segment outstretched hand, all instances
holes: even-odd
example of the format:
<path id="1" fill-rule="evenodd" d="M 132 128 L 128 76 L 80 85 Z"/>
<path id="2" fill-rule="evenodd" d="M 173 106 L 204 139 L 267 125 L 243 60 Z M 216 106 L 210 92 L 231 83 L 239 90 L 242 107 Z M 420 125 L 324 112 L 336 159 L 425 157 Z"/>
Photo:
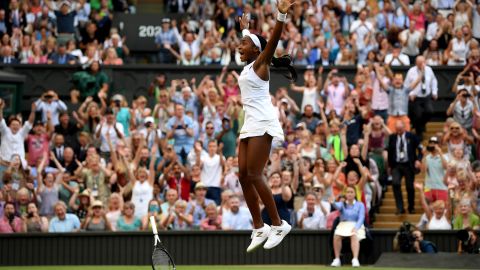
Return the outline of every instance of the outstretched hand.
<path id="1" fill-rule="evenodd" d="M 240 28 L 243 30 L 246 29 L 248 30 L 249 29 L 249 25 L 250 17 L 248 13 L 243 13 L 241 17 L 239 17 Z"/>
<path id="2" fill-rule="evenodd" d="M 281 0 L 277 1 L 277 8 L 279 12 L 283 14 L 287 13 L 290 7 L 295 4 L 296 1 L 294 0 Z"/>

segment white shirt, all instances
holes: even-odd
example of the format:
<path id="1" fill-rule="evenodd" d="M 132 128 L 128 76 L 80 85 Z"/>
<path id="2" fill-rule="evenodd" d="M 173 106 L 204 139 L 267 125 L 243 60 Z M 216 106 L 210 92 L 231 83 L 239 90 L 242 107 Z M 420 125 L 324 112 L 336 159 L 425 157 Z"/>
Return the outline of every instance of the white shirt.
<path id="1" fill-rule="evenodd" d="M 25 154 L 24 141 L 28 135 L 28 134 L 32 127 L 32 124 L 28 121 L 26 121 L 21 129 L 15 134 L 13 134 L 9 127 L 6 124 L 5 120 L 1 118 L 0 127 L 1 142 L 0 147 L 0 160 L 2 160 L 10 162 L 13 155 L 18 154 L 23 162 L 25 159 Z"/>
<path id="2" fill-rule="evenodd" d="M 137 180 L 134 185 L 132 189 L 132 199 L 131 197 L 132 202 L 135 206 L 135 216 L 139 218 L 141 218 L 147 215 L 149 202 L 153 197 L 153 188 L 147 180 L 146 179 L 143 183 Z"/>
<path id="3" fill-rule="evenodd" d="M 480 38 L 480 14 L 478 10 L 476 9 L 478 8 L 480 4 L 477 4 L 473 6 L 473 11 L 472 9 L 473 15 L 472 33 L 473 37 L 474 37 L 478 39 Z"/>
<path id="4" fill-rule="evenodd" d="M 313 215 L 311 217 L 307 217 L 303 219 L 303 229 L 317 230 L 318 229 L 326 229 L 327 218 L 323 213 L 320 207 L 321 206 L 316 205 L 314 209 Z M 301 220 L 301 219 L 303 215 L 307 211 L 306 207 L 304 207 L 297 212 L 297 220 Z M 324 204 L 324 209 L 329 209 L 330 206 L 328 202 L 321 201 L 323 202 L 320 203 Z"/>
<path id="5" fill-rule="evenodd" d="M 248 230 L 252 229 L 252 219 L 251 215 L 249 211 L 246 207 L 239 207 L 239 211 L 236 213 L 231 212 L 233 211 L 228 211 L 222 215 L 222 229 L 237 230 Z"/>
<path id="6" fill-rule="evenodd" d="M 208 154 L 204 156 L 201 156 L 202 166 L 201 177 L 201 181 L 208 187 L 220 187 L 220 185 L 222 174 L 222 169 L 220 157 L 217 153 L 212 157 Z"/>
<path id="7" fill-rule="evenodd" d="M 357 35 L 357 40 L 356 42 L 358 47 L 362 47 L 366 46 L 364 41 L 367 34 L 374 31 L 374 27 L 373 26 L 370 22 L 366 21 L 362 22 L 361 20 L 357 20 L 352 23 L 352 24 L 350 28 L 350 32 L 352 33 L 356 33 Z"/>
<path id="8" fill-rule="evenodd" d="M 193 57 L 197 55 L 200 51 L 201 42 L 203 41 L 204 33 L 204 32 L 203 28 L 200 28 L 199 34 L 197 38 L 190 44 L 184 41 L 182 35 L 179 33 L 177 28 L 174 28 L 174 32 L 177 38 L 178 43 L 179 45 L 180 53 L 183 59 L 184 58 L 186 57 L 184 55 L 185 51 L 190 50 L 192 54 Z"/>
<path id="9" fill-rule="evenodd" d="M 59 124 L 59 112 L 62 112 L 67 111 L 67 107 L 65 103 L 63 101 L 59 100 L 55 100 L 50 103 L 44 101 L 40 99 L 39 99 L 35 102 L 37 109 L 35 110 L 43 112 L 42 113 L 42 121 L 47 124 L 47 112 L 51 112 L 51 117 L 52 125 L 54 126 Z"/>
<path id="10" fill-rule="evenodd" d="M 431 41 L 435 36 L 437 32 L 438 28 L 438 23 L 436 22 L 435 22 L 428 24 L 428 25 L 426 33 L 426 39 L 429 41 Z"/>
<path id="11" fill-rule="evenodd" d="M 100 148 L 101 152 L 110 152 L 110 150 L 106 137 L 107 132 L 109 133 L 112 144 L 112 145 L 115 149 L 117 143 L 119 139 L 116 132 L 114 127 L 111 125 L 106 124 L 102 125 L 98 125 L 96 129 L 95 134 L 100 128 L 101 127 L 102 128 L 100 134 L 101 145 Z M 117 128 L 117 129 L 123 136 L 124 132 L 124 128 L 122 124 L 117 122 L 115 124 Z"/>
<path id="12" fill-rule="evenodd" d="M 437 80 L 433 71 L 430 66 L 425 66 L 424 73 L 425 78 L 423 82 L 418 83 L 416 87 L 410 91 L 409 95 L 413 95 L 419 97 L 426 97 L 431 94 L 437 96 L 438 92 L 438 84 Z M 407 74 L 405 79 L 404 86 L 409 88 L 412 83 L 417 79 L 420 73 L 418 68 L 415 66 L 410 68 Z M 425 91 L 426 92 L 422 93 L 422 89 L 423 85 L 425 87 Z"/>
<path id="13" fill-rule="evenodd" d="M 392 62 L 393 56 L 393 55 L 394 54 L 390 53 L 385 56 L 384 63 L 388 64 L 389 63 L 393 66 L 408 66 L 410 65 L 410 61 L 407 55 L 406 55 L 402 53 L 399 54 L 398 59 L 394 59 Z"/>

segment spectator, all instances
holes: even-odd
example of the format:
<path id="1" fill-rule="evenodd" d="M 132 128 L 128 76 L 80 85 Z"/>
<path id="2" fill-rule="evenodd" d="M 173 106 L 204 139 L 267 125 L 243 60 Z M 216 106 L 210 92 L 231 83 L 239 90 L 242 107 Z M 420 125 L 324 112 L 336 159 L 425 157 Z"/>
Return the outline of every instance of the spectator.
<path id="1" fill-rule="evenodd" d="M 403 31 L 399 34 L 399 38 L 401 41 L 403 46 L 402 53 L 406 54 L 409 58 L 409 63 L 413 63 L 416 57 L 420 54 L 419 48 L 421 47 L 423 40 L 423 36 L 422 32 L 416 29 L 417 27 L 416 21 L 410 19 L 410 25 L 408 30 Z"/>
<path id="2" fill-rule="evenodd" d="M 148 205 L 149 201 L 153 198 L 153 184 L 155 177 L 155 166 L 157 146 L 155 143 L 151 152 L 152 159 L 150 161 L 148 172 L 145 167 L 138 167 L 134 175 L 129 168 L 129 177 L 132 184 L 132 197 L 131 199 L 135 206 L 136 210 L 135 217 L 139 218 L 143 218 L 148 212 Z"/>
<path id="3" fill-rule="evenodd" d="M 62 201 L 58 201 L 54 207 L 55 213 L 55 217 L 50 220 L 49 232 L 75 232 L 80 230 L 80 221 L 76 215 L 68 213 L 66 213 L 67 208 L 66 204 Z"/>
<path id="4" fill-rule="evenodd" d="M 94 199 L 92 198 L 91 193 L 88 189 L 84 189 L 81 193 L 79 193 L 79 189 L 75 189 L 72 196 L 71 196 L 69 201 L 69 205 L 71 212 L 75 214 L 80 220 L 82 222 L 86 219 L 91 203 Z"/>
<path id="5" fill-rule="evenodd" d="M 458 230 L 469 228 L 476 230 L 480 229 L 480 218 L 474 212 L 472 208 L 470 199 L 466 198 L 465 198 L 460 201 L 460 206 L 459 204 L 460 209 L 458 213 L 454 218 L 453 225 L 453 229 Z"/>
<path id="6" fill-rule="evenodd" d="M 200 228 L 202 220 L 206 217 L 207 213 L 206 212 L 206 207 L 210 204 L 215 202 L 210 199 L 206 198 L 207 193 L 209 188 L 202 182 L 198 182 L 195 186 L 194 193 L 194 197 L 195 199 L 190 202 L 187 208 L 187 212 L 191 214 L 193 218 L 193 222 L 192 226 L 195 228 Z"/>
<path id="7" fill-rule="evenodd" d="M 177 44 L 177 38 L 175 34 L 175 30 L 171 27 L 171 23 L 169 18 L 163 18 L 161 22 L 162 22 L 162 27 L 161 31 L 156 34 L 155 38 L 155 42 L 159 50 L 158 57 L 158 63 L 174 63 L 174 58 L 172 54 L 169 49 L 173 45 Z M 176 22 L 173 22 L 174 25 L 176 26 Z"/>
<path id="8" fill-rule="evenodd" d="M 446 201 L 448 200 L 447 187 L 444 183 L 445 170 L 447 169 L 447 161 L 442 152 L 439 139 L 436 137 L 431 137 L 428 142 L 428 146 L 426 148 L 426 152 L 423 157 L 422 164 L 422 171 L 426 172 L 425 183 L 425 187 L 426 191 L 425 194 L 427 201 L 434 202 L 438 200 Z"/>
<path id="9" fill-rule="evenodd" d="M 49 222 L 47 218 L 39 215 L 37 205 L 33 202 L 32 202 L 28 204 L 27 212 L 27 216 L 24 219 L 24 232 L 30 233 L 33 232 L 48 232 L 49 224 Z"/>
<path id="10" fill-rule="evenodd" d="M 343 238 L 348 237 L 350 238 L 352 251 L 353 255 L 352 264 L 353 267 L 359 267 L 360 265 L 358 257 L 360 246 L 360 241 L 366 237 L 364 225 L 363 226 L 365 215 L 365 208 L 363 204 L 355 200 L 356 188 L 352 186 L 348 186 L 345 191 L 345 198 L 340 201 L 333 204 L 334 208 L 340 211 L 340 222 L 335 229 L 333 241 L 335 257 L 331 265 L 334 267 L 341 267 L 340 254 L 342 247 L 342 242 Z"/>
<path id="11" fill-rule="evenodd" d="M 118 141 L 124 138 L 124 126 L 120 123 L 116 121 L 116 117 L 112 109 L 108 109 L 105 113 L 105 117 L 100 124 L 96 129 L 95 133 L 95 137 L 101 141 L 100 151 L 103 158 L 108 159 L 110 158 L 110 149 L 108 141 L 109 139 L 111 142 L 113 147 L 117 146 Z"/>
<path id="12" fill-rule="evenodd" d="M 206 216 L 201 222 L 200 227 L 201 230 L 206 230 L 211 231 L 216 230 L 220 230 L 222 229 L 221 224 L 222 226 L 222 216 L 218 214 L 216 204 L 214 202 L 208 203 L 205 208 Z"/>
<path id="13" fill-rule="evenodd" d="M 180 104 L 176 104 L 174 116 L 169 119 L 166 125 L 168 129 L 167 138 L 172 139 L 173 138 L 175 142 L 174 147 L 175 151 L 180 158 L 183 164 L 185 164 L 187 155 L 193 147 L 193 129 L 192 131 L 193 121 L 191 117 L 184 115 L 184 106 Z"/>
<path id="14" fill-rule="evenodd" d="M 61 181 L 61 175 L 56 176 L 51 172 L 48 173 L 43 171 L 45 167 L 48 159 L 44 156 L 38 167 L 38 173 L 37 188 L 36 193 L 41 202 L 40 215 L 45 216 L 48 218 L 52 218 L 55 214 L 54 209 L 55 205 L 59 200 L 59 181 Z"/>
<path id="15" fill-rule="evenodd" d="M 118 193 L 112 193 L 109 198 L 108 207 L 108 209 L 106 213 L 106 217 L 111 226 L 112 231 L 116 231 L 117 229 L 117 222 L 122 212 L 123 206 L 123 197 Z"/>
<path id="16" fill-rule="evenodd" d="M 281 220 L 290 221 L 290 213 L 288 209 L 287 203 L 291 200 L 293 196 L 293 192 L 291 187 L 287 185 L 282 181 L 281 176 L 279 172 L 273 172 L 269 178 L 269 183 L 274 200 Z M 262 211 L 262 217 L 263 221 L 267 224 L 272 224 L 271 220 L 265 208 Z"/>
<path id="17" fill-rule="evenodd" d="M 186 211 L 187 207 L 187 202 L 183 200 L 179 200 L 175 202 L 174 208 L 168 214 L 162 223 L 162 225 L 168 229 L 173 230 L 186 230 L 191 229 L 193 222 L 193 216 Z"/>
<path id="18" fill-rule="evenodd" d="M 236 195 L 232 195 L 229 200 L 230 211 L 223 213 L 222 218 L 222 230 L 252 230 L 252 218 L 248 208 L 244 207 L 245 206 L 240 206 L 240 200 Z"/>
<path id="19" fill-rule="evenodd" d="M 18 64 L 20 63 L 18 59 L 16 58 L 15 58 L 13 50 L 11 46 L 6 45 L 1 48 L 0 64 L 1 63 L 6 64 Z"/>
<path id="20" fill-rule="evenodd" d="M 59 99 L 58 94 L 53 90 L 46 90 L 42 95 L 35 103 L 36 105 L 36 109 L 42 113 L 42 122 L 47 123 L 50 117 L 51 121 L 51 124 L 54 126 L 59 124 L 59 113 L 67 111 L 67 107 L 63 101 Z"/>
<path id="21" fill-rule="evenodd" d="M 392 172 L 392 182 L 394 193 L 397 210 L 396 213 L 397 215 L 405 213 L 401 188 L 401 182 L 403 177 L 405 177 L 406 188 L 408 195 L 408 210 L 410 214 L 415 213 L 414 197 L 415 199 L 414 180 L 415 170 L 420 169 L 422 156 L 421 151 L 421 146 L 415 136 L 409 132 L 405 131 L 405 126 L 403 122 L 397 120 L 396 125 L 396 133 L 391 135 L 390 134 L 388 149 L 388 162 Z"/>
<path id="22" fill-rule="evenodd" d="M 410 58 L 405 54 L 401 52 L 401 46 L 399 43 L 395 43 L 393 47 L 392 53 L 390 53 L 385 56 L 384 63 L 390 66 L 409 66 L 410 64 Z"/>
<path id="23" fill-rule="evenodd" d="M 122 59 L 118 57 L 116 50 L 113 48 L 108 48 L 106 51 L 103 63 L 105 65 L 123 65 L 123 61 Z"/>
<path id="24" fill-rule="evenodd" d="M 238 134 L 239 126 L 238 120 L 235 116 L 231 119 L 226 116 L 222 120 L 222 130 L 217 134 L 216 139 L 221 145 L 222 153 L 225 158 L 234 157 L 236 154 L 237 143 L 236 136 Z"/>
<path id="25" fill-rule="evenodd" d="M 111 226 L 108 220 L 105 215 L 103 204 L 102 202 L 97 200 L 92 203 L 91 207 L 90 212 L 86 219 L 82 225 L 82 229 L 86 231 L 93 231 L 97 232 L 112 231 Z"/>
<path id="26" fill-rule="evenodd" d="M 25 231 L 24 228 L 24 224 L 22 220 L 22 219 L 15 215 L 16 211 L 15 206 L 14 204 L 10 202 L 6 202 L 3 207 L 3 215 L 0 219 L 0 233 L 20 233 Z"/>
<path id="27" fill-rule="evenodd" d="M 200 166 L 202 169 L 201 179 L 205 184 L 208 188 L 206 197 L 213 200 L 216 204 L 220 205 L 221 201 L 221 185 L 224 180 L 222 174 L 225 164 L 225 160 L 221 152 L 216 141 L 210 141 L 208 144 L 208 155 L 201 157 L 200 152 L 201 149 L 195 149 L 197 158 L 196 164 Z"/>
<path id="28" fill-rule="evenodd" d="M 68 1 L 63 1 L 60 3 L 51 2 L 51 0 L 45 0 L 46 5 L 52 10 L 54 10 L 58 26 L 57 30 L 58 36 L 58 40 L 59 44 L 65 44 L 69 40 L 74 39 L 74 35 L 75 31 L 74 23 L 75 17 L 77 13 L 76 8 L 77 10 L 77 4 L 75 1 L 73 4 Z"/>
<path id="29" fill-rule="evenodd" d="M 318 198 L 316 193 L 308 192 L 305 196 L 306 206 L 297 212 L 297 224 L 300 229 L 310 229 L 308 230 L 325 229 L 326 227 L 326 218 L 329 213 L 329 205 L 327 211 L 326 205 L 321 200 L 321 198 Z M 320 184 L 313 187 L 321 188 Z"/>
<path id="30" fill-rule="evenodd" d="M 454 120 L 457 122 L 468 131 L 471 132 L 472 127 L 473 123 L 473 118 L 477 111 L 477 107 L 474 103 L 474 98 L 466 88 L 457 91 L 455 100 L 451 103 L 447 110 L 447 116 L 453 116 Z"/>
<path id="31" fill-rule="evenodd" d="M 80 174 L 81 181 L 85 184 L 85 187 L 89 189 L 92 193 L 92 197 L 103 202 L 107 202 L 108 197 L 109 197 L 111 192 L 109 188 L 109 178 L 111 175 L 111 171 L 100 164 L 100 157 L 97 155 L 92 155 L 91 157 L 87 157 L 87 164 L 84 166 L 80 166 L 77 170 Z"/>
<path id="32" fill-rule="evenodd" d="M 33 126 L 33 133 L 28 135 L 26 141 L 29 155 L 28 156 L 28 165 L 32 166 L 36 166 L 40 160 L 44 157 L 49 155 L 49 137 L 45 130 L 45 126 L 42 122 L 37 120 Z"/>
<path id="33" fill-rule="evenodd" d="M 35 43 L 32 47 L 32 54 L 28 57 L 27 62 L 29 64 L 47 64 L 48 60 L 47 55 L 44 55 L 40 44 L 39 43 Z"/>
<path id="34" fill-rule="evenodd" d="M 429 201 L 433 202 L 429 206 L 427 203 L 427 199 L 425 198 L 423 185 L 420 183 L 415 183 L 415 187 L 417 188 L 420 193 L 420 198 L 423 210 L 425 211 L 425 215 L 428 222 L 425 229 L 432 230 L 451 230 L 452 228 L 450 220 L 451 220 L 451 209 L 449 203 L 449 199 L 444 200 L 438 199 Z"/>
<path id="35" fill-rule="evenodd" d="M 109 89 L 109 79 L 107 75 L 102 71 L 99 61 L 96 60 L 89 63 L 88 71 L 82 71 L 74 73 L 72 80 L 75 86 L 80 92 L 80 95 L 83 101 L 89 96 L 93 97 L 97 101 L 101 101 L 102 98 L 105 98 Z"/>
<path id="36" fill-rule="evenodd" d="M 453 65 L 464 66 L 466 63 L 467 56 L 468 50 L 467 45 L 464 38 L 463 32 L 461 28 L 459 28 L 455 30 L 455 36 L 449 43 L 448 47 L 445 51 L 445 55 L 444 58 L 448 60 L 447 64 L 449 65 Z"/>
<path id="37" fill-rule="evenodd" d="M 175 203 L 178 199 L 178 193 L 176 189 L 168 189 L 166 192 L 165 198 L 165 202 L 161 204 L 161 210 L 164 215 L 166 215 L 172 211 L 173 211 Z"/>
<path id="38" fill-rule="evenodd" d="M 77 58 L 66 51 L 66 44 L 59 44 L 57 50 L 53 53 L 49 55 L 47 63 L 50 64 L 58 64 L 62 65 L 66 64 L 73 65 L 77 63 Z"/>
<path id="39" fill-rule="evenodd" d="M 166 229 L 162 226 L 162 222 L 165 217 L 164 213 L 161 212 L 160 203 L 161 202 L 154 198 L 149 201 L 148 208 L 148 213 L 142 219 L 142 230 L 146 231 L 150 231 L 151 229 L 151 225 L 149 221 L 149 220 L 152 215 L 155 219 L 157 227 L 157 229 L 162 230 Z"/>
<path id="40" fill-rule="evenodd" d="M 141 228 L 142 224 L 140 219 L 134 215 L 135 211 L 135 205 L 131 202 L 126 202 L 123 207 L 122 215 L 119 218 L 116 225 L 117 231 L 137 231 L 141 230 Z"/>
<path id="41" fill-rule="evenodd" d="M 413 123 L 416 133 L 420 140 L 422 139 L 426 124 L 430 119 L 431 115 L 433 112 L 433 105 L 432 100 L 435 101 L 438 97 L 438 85 L 437 80 L 433 71 L 430 67 L 425 65 L 425 58 L 419 55 L 416 59 L 416 65 L 408 70 L 405 80 L 404 86 L 412 90 L 409 95 L 410 99 L 413 103 L 413 115 L 416 121 Z"/>

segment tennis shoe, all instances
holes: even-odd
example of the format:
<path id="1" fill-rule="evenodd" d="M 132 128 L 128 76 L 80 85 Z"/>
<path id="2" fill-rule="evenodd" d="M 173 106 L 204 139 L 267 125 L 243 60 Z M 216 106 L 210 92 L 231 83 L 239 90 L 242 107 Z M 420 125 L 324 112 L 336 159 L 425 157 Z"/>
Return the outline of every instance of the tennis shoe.
<path id="1" fill-rule="evenodd" d="M 263 227 L 258 229 L 254 229 L 251 236 L 252 241 L 248 247 L 246 252 L 252 252 L 262 245 L 268 238 L 269 234 L 270 234 L 271 228 L 269 225 L 265 224 L 264 225 Z"/>
<path id="2" fill-rule="evenodd" d="M 265 250 L 266 249 L 271 249 L 279 245 L 284 238 L 291 230 L 291 225 L 290 225 L 284 220 L 282 220 L 282 224 L 279 226 L 271 226 L 271 231 L 267 241 L 264 245 Z"/>
<path id="3" fill-rule="evenodd" d="M 335 258 L 331 264 L 332 267 L 341 267 L 341 262 L 339 258 Z"/>
<path id="4" fill-rule="evenodd" d="M 361 266 L 360 265 L 358 258 L 357 260 L 357 258 L 353 258 L 352 261 L 352 267 L 356 268 Z"/>

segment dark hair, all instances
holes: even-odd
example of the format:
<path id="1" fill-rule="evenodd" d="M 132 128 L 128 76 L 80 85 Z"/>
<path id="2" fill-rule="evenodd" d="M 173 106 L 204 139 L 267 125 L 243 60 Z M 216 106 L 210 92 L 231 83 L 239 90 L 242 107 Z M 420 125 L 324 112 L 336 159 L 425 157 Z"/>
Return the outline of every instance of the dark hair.
<path id="1" fill-rule="evenodd" d="M 283 74 L 286 78 L 293 82 L 296 82 L 297 78 L 297 73 L 293 66 L 292 65 L 291 66 L 292 62 L 290 55 L 284 55 L 278 58 L 274 57 L 272 57 L 271 64 L 273 67 L 280 68 L 287 68 L 289 72 L 289 74 Z M 258 38 L 261 44 L 262 52 L 265 48 L 267 43 L 266 39 L 261 36 L 257 34 L 255 34 Z"/>

